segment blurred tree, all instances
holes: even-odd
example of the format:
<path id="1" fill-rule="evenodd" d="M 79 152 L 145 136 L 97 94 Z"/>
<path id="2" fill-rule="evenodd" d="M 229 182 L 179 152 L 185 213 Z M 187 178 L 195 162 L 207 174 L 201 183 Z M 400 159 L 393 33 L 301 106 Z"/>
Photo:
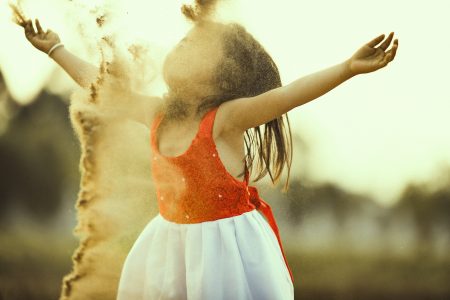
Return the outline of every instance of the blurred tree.
<path id="1" fill-rule="evenodd" d="M 318 185 L 306 185 L 297 180 L 292 180 L 288 194 L 288 214 L 291 221 L 296 224 L 301 223 L 303 215 L 306 213 L 311 213 L 312 211 L 323 210 L 331 211 L 336 223 L 338 227 L 342 227 L 350 214 L 360 213 L 364 206 L 370 204 L 376 204 L 373 200 L 367 197 L 349 193 L 335 184 L 330 183 L 326 183 Z"/>
<path id="2" fill-rule="evenodd" d="M 410 183 L 404 190 L 399 200 L 393 208 L 394 212 L 398 213 L 401 211 L 410 213 L 413 216 L 416 227 L 417 241 L 416 250 L 417 248 L 417 255 L 428 255 L 430 253 L 434 238 L 433 233 L 433 227 L 439 222 L 447 226 L 447 231 L 450 231 L 450 182 L 433 191 L 430 191 L 427 184 Z"/>
<path id="3" fill-rule="evenodd" d="M 433 192 L 430 196 L 430 200 L 433 210 L 435 214 L 433 218 L 437 221 L 442 222 L 450 233 L 450 181 L 448 186 Z"/>
<path id="4" fill-rule="evenodd" d="M 16 111 L 9 121 L 6 131 L 0 137 L 0 221 L 4 223 L 10 208 L 16 206 L 25 208 L 28 213 L 42 221 L 57 212 L 67 189 L 76 191 L 75 185 L 78 185 L 79 175 L 77 168 L 77 164 L 79 157 L 79 146 L 70 123 L 67 104 L 60 98 L 43 92 L 31 104 L 24 106 L 17 105 Z"/>

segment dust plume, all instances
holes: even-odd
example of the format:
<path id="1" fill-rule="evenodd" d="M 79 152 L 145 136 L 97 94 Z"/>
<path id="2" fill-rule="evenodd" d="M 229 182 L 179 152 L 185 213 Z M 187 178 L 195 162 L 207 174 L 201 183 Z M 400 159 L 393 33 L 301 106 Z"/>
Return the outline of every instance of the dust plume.
<path id="1" fill-rule="evenodd" d="M 8 4 L 12 11 L 12 21 L 17 24 L 20 25 L 27 21 L 27 19 L 24 14 L 20 6 L 20 1 L 17 5 L 11 2 L 8 3 Z"/>
<path id="2" fill-rule="evenodd" d="M 146 127 L 123 117 L 120 112 L 133 103 L 127 94 L 128 66 L 117 56 L 111 61 L 103 61 L 100 73 L 96 82 L 92 84 L 90 90 L 80 90 L 72 95 L 70 109 L 70 119 L 79 140 L 82 151 L 79 166 L 81 174 L 80 187 L 76 203 L 78 223 L 73 233 L 81 240 L 72 257 L 73 263 L 73 270 L 63 278 L 61 299 L 115 299 L 116 291 L 123 263 L 128 252 L 135 240 L 146 224 L 157 212 L 154 188 L 151 181 L 150 162 L 149 132 Z"/>

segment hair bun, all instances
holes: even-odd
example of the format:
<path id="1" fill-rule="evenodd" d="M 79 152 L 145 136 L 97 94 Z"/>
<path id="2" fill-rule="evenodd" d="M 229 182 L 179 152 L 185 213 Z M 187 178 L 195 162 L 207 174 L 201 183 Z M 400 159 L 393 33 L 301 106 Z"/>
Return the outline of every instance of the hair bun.
<path id="1" fill-rule="evenodd" d="M 181 10 L 185 17 L 192 21 L 197 22 L 205 19 L 209 17 L 210 17 L 213 12 L 218 1 L 219 0 L 195 0 L 193 5 L 188 5 L 186 4 L 182 5 Z"/>

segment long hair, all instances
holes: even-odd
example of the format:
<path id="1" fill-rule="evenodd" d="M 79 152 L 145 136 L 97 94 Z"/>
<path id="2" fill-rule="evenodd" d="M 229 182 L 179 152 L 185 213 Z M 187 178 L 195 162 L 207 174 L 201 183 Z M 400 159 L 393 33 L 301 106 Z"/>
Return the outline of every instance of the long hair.
<path id="1" fill-rule="evenodd" d="M 218 66 L 214 76 L 214 80 L 218 93 L 203 100 L 197 109 L 198 113 L 205 111 L 218 106 L 222 103 L 239 98 L 255 96 L 278 87 L 282 85 L 278 68 L 271 57 L 260 43 L 242 26 L 236 23 L 223 24 L 214 22 L 223 26 L 224 56 Z M 262 134 L 260 126 L 252 128 L 246 130 L 244 138 L 246 150 L 246 155 L 244 159 L 245 167 L 244 172 L 251 171 L 255 156 L 258 155 L 257 176 L 254 181 L 258 181 L 268 173 L 273 183 L 277 183 L 285 166 L 288 168 L 288 175 L 284 188 L 284 192 L 288 189 L 292 159 L 292 136 L 287 113 L 264 124 L 264 130 Z M 196 1 L 197 7 L 183 6 L 182 11 L 186 17 L 193 21 L 201 21 L 202 4 L 209 4 L 203 9 L 210 13 L 212 2 L 204 1 Z M 288 134 L 284 122 L 284 116 L 287 121 Z M 241 173 L 239 177 L 245 174 Z"/>

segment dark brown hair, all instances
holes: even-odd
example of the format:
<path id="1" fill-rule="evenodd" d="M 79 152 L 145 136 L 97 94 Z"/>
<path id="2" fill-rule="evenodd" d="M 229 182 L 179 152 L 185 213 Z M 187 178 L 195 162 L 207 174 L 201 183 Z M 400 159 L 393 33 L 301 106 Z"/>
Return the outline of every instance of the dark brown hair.
<path id="1" fill-rule="evenodd" d="M 205 99 L 198 108 L 197 112 L 205 111 L 218 106 L 224 102 L 244 97 L 252 97 L 281 86 L 280 74 L 276 65 L 270 56 L 260 43 L 242 26 L 236 23 L 225 24 L 214 22 L 224 28 L 222 35 L 224 43 L 224 56 L 218 66 L 214 79 L 217 87 L 218 93 Z M 288 175 L 284 188 L 286 192 L 288 188 L 292 158 L 292 136 L 287 113 L 264 124 L 264 133 L 262 134 L 259 126 L 246 130 L 244 138 L 246 149 L 245 170 L 251 170 L 257 150 L 258 160 L 258 175 L 254 181 L 258 181 L 268 173 L 274 185 L 278 180 L 286 164 L 288 169 Z M 201 12 L 211 13 L 211 7 L 216 1 L 196 1 L 196 7 L 183 6 L 182 10 L 186 17 L 195 22 L 203 21 Z M 205 10 L 201 9 L 201 3 L 209 3 Z M 288 133 L 287 135 L 284 120 L 284 115 L 286 118 Z M 241 173 L 239 177 L 245 174 Z"/>

